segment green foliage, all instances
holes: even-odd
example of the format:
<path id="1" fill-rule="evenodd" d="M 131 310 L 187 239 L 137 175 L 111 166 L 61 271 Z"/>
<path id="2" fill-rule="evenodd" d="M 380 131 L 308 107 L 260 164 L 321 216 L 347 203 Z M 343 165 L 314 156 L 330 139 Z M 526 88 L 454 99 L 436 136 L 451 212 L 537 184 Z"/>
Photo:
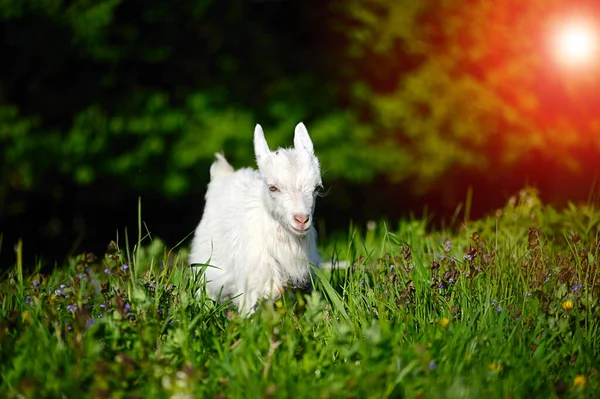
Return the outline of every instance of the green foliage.
<path id="1" fill-rule="evenodd" d="M 466 223 L 459 232 L 428 231 L 424 220 L 406 221 L 392 231 L 383 224 L 371 224 L 363 234 L 352 230 L 346 243 L 337 243 L 340 258 L 349 261 L 349 269 L 317 272 L 314 289 L 311 293 L 288 292 L 274 305 L 266 302 L 250 319 L 242 319 L 226 304 L 218 305 L 209 300 L 185 267 L 186 249 L 167 250 L 158 239 L 130 248 L 112 242 L 103 258 L 83 254 L 52 273 L 24 275 L 19 265 L 0 281 L 0 352 L 2 356 L 0 392 L 7 397 L 88 396 L 139 397 L 453 397 L 596 397 L 598 393 L 600 307 L 598 209 L 573 207 L 560 213 L 542 204 L 532 191 L 524 190 L 493 217 Z M 336 255 L 330 242 L 324 252 Z"/>
<path id="2" fill-rule="evenodd" d="M 315 45 L 291 51 L 294 35 L 283 35 L 269 27 L 271 19 L 291 18 L 273 14 L 273 4 L 265 14 L 259 4 L 250 7 L 243 1 L 232 3 L 225 19 L 220 5 L 210 1 L 182 3 L 146 2 L 141 9 L 132 3 L 112 0 L 98 2 L 53 0 L 42 2 L 0 2 L 0 19 L 9 37 L 3 48 L 7 58 L 14 58 L 15 69 L 5 68 L 0 98 L 6 105 L 0 109 L 0 201 L 11 192 L 43 191 L 44 181 L 61 179 L 59 184 L 90 185 L 107 180 L 121 183 L 141 192 L 159 192 L 170 198 L 185 195 L 194 187 L 203 187 L 208 179 L 207 169 L 215 152 L 223 151 L 236 166 L 253 166 L 252 133 L 255 122 L 262 123 L 273 146 L 290 146 L 294 125 L 303 119 L 308 125 L 329 178 L 365 182 L 396 161 L 394 154 L 382 154 L 385 144 L 376 142 L 373 129 L 357 125 L 354 113 L 336 108 L 332 84 L 322 84 L 320 64 L 298 62 L 314 58 Z M 298 12 L 288 11 L 301 36 L 310 29 L 294 19 L 309 10 L 302 6 Z M 244 9 L 259 15 L 256 23 L 248 23 Z M 250 45 L 256 48 L 257 54 L 244 55 Z M 29 82 L 25 87 L 21 79 L 23 73 Z M 52 192 L 60 200 L 61 189 Z"/>
<path id="3" fill-rule="evenodd" d="M 0 74 L 0 224 L 9 249 L 20 236 L 31 242 L 68 241 L 52 248 L 70 244 L 75 234 L 84 241 L 101 228 L 90 216 L 129 205 L 133 196 L 153 197 L 156 207 L 177 207 L 184 215 L 197 213 L 214 153 L 222 150 L 235 167 L 253 166 L 252 131 L 255 123 L 262 123 L 271 146 L 290 146 L 294 124 L 305 121 L 333 193 L 327 200 L 328 218 L 345 218 L 349 213 L 358 220 L 388 212 L 407 212 L 421 206 L 415 194 L 429 194 L 436 217 L 442 214 L 472 183 L 477 196 L 508 192 L 527 183 L 545 185 L 543 194 L 580 201 L 599 167 L 598 73 L 576 73 L 558 68 L 546 43 L 554 24 L 571 8 L 566 0 L 505 1 L 496 5 L 484 0 L 410 1 L 365 0 L 231 1 L 0 0 L 0 27 L 2 31 Z"/>
<path id="4" fill-rule="evenodd" d="M 44 180 L 60 178 L 76 185 L 88 185 L 106 179 L 172 197 L 184 195 L 207 181 L 206 167 L 215 151 L 224 151 L 237 166 L 252 165 L 251 134 L 254 123 L 262 123 L 273 145 L 289 145 L 293 126 L 300 120 L 307 122 L 329 180 L 364 183 L 382 176 L 394 181 L 414 180 L 416 191 L 425 192 L 463 169 L 491 176 L 539 152 L 563 166 L 575 170 L 586 164 L 578 152 L 600 148 L 597 114 L 591 106 L 598 77 L 560 72 L 540 42 L 557 15 L 562 15 L 565 4 L 558 0 L 548 7 L 540 0 L 522 4 L 514 0 L 493 6 L 482 0 L 399 2 L 364 0 L 280 4 L 276 2 L 215 1 L 167 2 L 152 0 L 140 4 L 118 0 L 86 1 L 0 1 L 0 23 L 7 35 L 1 51 L 11 62 L 2 66 L 0 126 L 0 199 L 10 190 L 41 191 Z"/>
<path id="5" fill-rule="evenodd" d="M 522 162 L 532 153 L 541 153 L 546 161 L 576 170 L 582 168 L 598 154 L 598 115 L 588 106 L 600 82 L 596 70 L 564 70 L 557 64 L 551 43 L 554 26 L 575 11 L 569 2 L 555 1 L 550 5 L 545 1 L 505 1 L 497 5 L 484 0 L 397 2 L 376 0 L 334 1 L 340 13 L 347 14 L 348 22 L 340 27 L 349 39 L 346 56 L 349 67 L 350 94 L 355 100 L 356 106 L 369 116 L 368 123 L 382 136 L 390 138 L 389 152 L 405 151 L 405 164 L 410 169 L 399 168 L 387 171 L 393 176 L 400 169 L 400 177 L 417 176 L 420 191 L 443 179 L 454 170 L 477 170 L 489 176 Z M 590 159 L 580 157 L 588 150 Z M 589 3 L 590 13 L 596 7 Z"/>
<path id="6" fill-rule="evenodd" d="M 32 152 L 32 148 L 37 146 L 29 140 L 31 132 L 40 122 L 35 118 L 20 118 L 16 107 L 0 107 L 0 144 L 3 150 L 2 165 L 0 172 L 1 181 L 0 190 L 5 191 L 9 185 L 15 187 L 23 187 L 29 189 L 33 188 L 34 182 L 33 163 L 33 159 L 28 157 Z"/>
<path id="7" fill-rule="evenodd" d="M 15 188 L 32 189 L 48 174 L 54 171 L 70 177 L 78 184 L 91 184 L 99 177 L 117 179 L 127 176 L 137 176 L 130 183 L 132 188 L 142 189 L 159 188 L 166 196 L 178 196 L 188 191 L 191 185 L 207 180 L 207 166 L 212 162 L 215 152 L 223 151 L 238 166 L 253 166 L 252 133 L 255 119 L 250 112 L 234 108 L 223 108 L 214 104 L 206 94 L 196 93 L 189 96 L 184 107 L 172 107 L 165 93 L 155 93 L 146 97 L 141 115 L 109 115 L 98 106 L 92 106 L 78 114 L 66 135 L 55 132 L 40 132 L 38 119 L 20 118 L 15 108 L 6 108 L 2 113 L 3 126 L 0 141 L 5 152 L 3 169 L 11 174 L 3 179 L 19 183 Z M 314 121 L 309 128 L 315 144 L 324 150 L 319 153 L 324 158 L 328 179 L 345 178 L 362 181 L 372 178 L 374 170 L 361 167 L 375 157 L 376 150 L 358 152 L 353 149 L 357 142 L 367 142 L 370 133 L 363 128 L 352 130 L 352 119 L 348 114 L 335 114 Z M 291 145 L 294 124 L 287 118 L 278 124 L 265 126 L 271 147 Z"/>

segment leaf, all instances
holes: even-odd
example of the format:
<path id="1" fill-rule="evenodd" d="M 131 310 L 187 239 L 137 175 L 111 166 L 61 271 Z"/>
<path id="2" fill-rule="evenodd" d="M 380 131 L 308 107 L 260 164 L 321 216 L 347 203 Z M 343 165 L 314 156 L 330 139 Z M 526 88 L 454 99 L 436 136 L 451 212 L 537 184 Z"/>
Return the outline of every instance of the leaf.
<path id="1" fill-rule="evenodd" d="M 341 314 L 346 321 L 349 322 L 349 317 L 346 311 L 343 303 L 337 291 L 333 288 L 324 274 L 323 271 L 313 266 L 313 270 L 317 278 L 322 285 L 324 289 L 325 293 L 329 298 L 332 304 L 334 309 Z"/>

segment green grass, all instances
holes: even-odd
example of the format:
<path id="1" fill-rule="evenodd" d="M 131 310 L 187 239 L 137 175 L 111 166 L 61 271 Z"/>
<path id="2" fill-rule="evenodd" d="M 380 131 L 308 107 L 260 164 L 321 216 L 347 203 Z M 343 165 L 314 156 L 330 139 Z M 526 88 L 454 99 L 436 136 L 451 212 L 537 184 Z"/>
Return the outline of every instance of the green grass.
<path id="1" fill-rule="evenodd" d="M 296 398 L 351 397 L 465 398 L 598 397 L 600 356 L 600 276 L 598 264 L 600 253 L 600 213 L 591 206 L 555 210 L 541 204 L 533 194 L 525 190 L 492 218 L 467 222 L 452 231 L 429 231 L 422 220 L 404 221 L 394 230 L 382 223 L 363 232 L 352 230 L 346 239 L 323 243 L 323 253 L 351 261 L 348 270 L 315 272 L 315 288 L 311 293 L 289 292 L 276 304 L 263 303 L 261 309 L 249 319 L 243 319 L 227 304 L 219 305 L 193 295 L 196 289 L 185 266 L 186 249 L 166 250 L 159 240 L 140 237 L 143 244 L 130 249 L 113 242 L 104 256 L 81 255 L 51 274 L 23 274 L 20 262 L 2 280 L 0 288 L 0 397 L 114 397 L 167 398 L 205 397 L 214 398 L 292 397 Z"/>

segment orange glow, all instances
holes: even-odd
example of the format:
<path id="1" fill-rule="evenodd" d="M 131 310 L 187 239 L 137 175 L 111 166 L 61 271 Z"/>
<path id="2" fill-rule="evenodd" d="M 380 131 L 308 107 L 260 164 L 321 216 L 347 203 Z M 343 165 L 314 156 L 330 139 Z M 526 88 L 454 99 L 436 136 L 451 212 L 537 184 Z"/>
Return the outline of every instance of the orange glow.
<path id="1" fill-rule="evenodd" d="M 555 53 L 557 58 L 560 63 L 566 66 L 583 67 L 591 65 L 597 61 L 598 45 L 598 37 L 600 33 L 594 24 L 588 21 L 582 20 L 572 20 L 559 26 L 555 34 L 554 43 Z"/>

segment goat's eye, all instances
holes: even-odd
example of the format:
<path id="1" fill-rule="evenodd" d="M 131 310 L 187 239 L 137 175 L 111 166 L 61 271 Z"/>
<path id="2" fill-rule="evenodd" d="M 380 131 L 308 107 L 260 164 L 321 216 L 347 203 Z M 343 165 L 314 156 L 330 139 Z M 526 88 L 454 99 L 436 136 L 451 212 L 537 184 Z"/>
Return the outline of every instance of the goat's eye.
<path id="1" fill-rule="evenodd" d="M 320 185 L 316 187 L 315 186 L 314 193 L 316 195 L 320 195 L 323 191 L 323 187 L 324 186 Z"/>
<path id="2" fill-rule="evenodd" d="M 280 191 L 279 188 L 273 185 L 270 185 L 269 187 L 269 191 L 272 192 L 278 192 Z"/>

